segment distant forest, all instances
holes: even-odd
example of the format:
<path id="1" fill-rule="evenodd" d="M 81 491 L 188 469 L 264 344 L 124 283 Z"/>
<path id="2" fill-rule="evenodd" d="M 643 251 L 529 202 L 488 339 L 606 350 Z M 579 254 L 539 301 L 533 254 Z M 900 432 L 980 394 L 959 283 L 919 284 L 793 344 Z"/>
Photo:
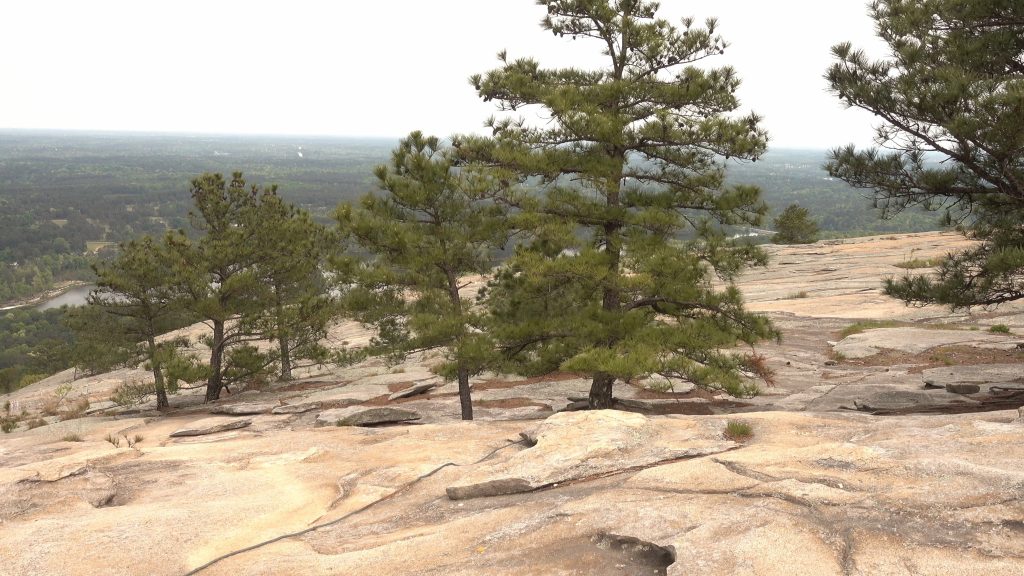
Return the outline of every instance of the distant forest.
<path id="1" fill-rule="evenodd" d="M 281 196 L 326 222 L 332 209 L 341 201 L 355 199 L 373 188 L 373 167 L 386 161 L 396 141 L 388 139 L 353 139 L 320 137 L 155 135 L 145 134 L 8 131 L 0 135 L 0 304 L 39 293 L 59 281 L 89 279 L 88 257 L 108 243 L 116 243 L 146 234 L 157 235 L 168 229 L 187 229 L 189 180 L 202 173 L 243 171 L 251 182 L 279 184 Z M 793 202 L 808 209 L 827 238 L 937 229 L 937 214 L 916 211 L 881 221 L 863 191 L 854 190 L 841 181 L 830 179 L 821 167 L 825 160 L 825 150 L 773 150 L 756 163 L 730 163 L 729 173 L 731 182 L 759 185 L 774 215 Z"/>

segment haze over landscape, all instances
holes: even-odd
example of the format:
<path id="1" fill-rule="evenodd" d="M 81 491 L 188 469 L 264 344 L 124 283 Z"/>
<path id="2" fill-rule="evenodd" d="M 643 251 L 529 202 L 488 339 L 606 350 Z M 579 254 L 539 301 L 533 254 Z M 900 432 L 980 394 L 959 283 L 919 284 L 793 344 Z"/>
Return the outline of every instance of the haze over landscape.
<path id="1" fill-rule="evenodd" d="M 0 19 L 12 24 L 0 39 L 0 51 L 17 56 L 0 60 L 0 75 L 11 89 L 0 92 L 0 128 L 186 132 L 234 134 L 308 134 L 399 138 L 414 128 L 438 135 L 482 131 L 481 122 L 495 109 L 475 96 L 466 78 L 495 65 L 494 53 L 505 48 L 512 57 L 536 56 L 547 66 L 591 67 L 600 60 L 588 42 L 564 42 L 536 28 L 545 10 L 529 1 L 442 0 L 428 3 L 393 0 L 336 3 L 308 0 L 292 3 L 232 1 L 163 3 L 120 1 L 93 3 L 59 0 L 52 2 L 8 2 L 0 7 Z M 874 53 L 882 51 L 863 0 L 752 2 L 747 0 L 663 2 L 662 15 L 675 23 L 683 16 L 719 18 L 721 35 L 731 44 L 724 56 L 709 59 L 710 66 L 733 65 L 743 81 L 739 94 L 745 108 L 761 113 L 775 147 L 824 149 L 848 143 L 869 144 L 872 136 L 870 115 L 844 108 L 827 91 L 823 77 L 833 45 L 847 40 Z"/>

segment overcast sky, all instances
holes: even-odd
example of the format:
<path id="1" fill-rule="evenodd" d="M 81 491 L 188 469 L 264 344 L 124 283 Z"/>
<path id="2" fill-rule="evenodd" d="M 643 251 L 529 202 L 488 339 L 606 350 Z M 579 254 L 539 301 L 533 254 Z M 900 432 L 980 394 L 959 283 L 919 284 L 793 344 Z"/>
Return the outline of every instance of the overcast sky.
<path id="1" fill-rule="evenodd" d="M 264 133 L 399 137 L 415 129 L 439 135 L 482 131 L 481 124 L 495 109 L 478 101 L 467 77 L 496 67 L 495 52 L 507 47 L 510 57 L 533 56 L 547 66 L 601 64 L 595 41 L 557 39 L 537 26 L 545 11 L 532 0 L 237 1 L 233 0 L 5 0 L 0 3 L 0 128 L 84 129 L 223 133 Z M 745 83 L 740 93 L 744 107 L 763 115 L 775 147 L 819 148 L 870 141 L 872 118 L 861 111 L 846 110 L 828 93 L 822 76 L 831 60 L 829 46 L 847 40 L 880 53 L 864 0 L 663 0 L 661 14 L 676 23 L 681 16 L 719 17 L 721 33 L 732 46 L 716 62 L 736 68 Z"/>

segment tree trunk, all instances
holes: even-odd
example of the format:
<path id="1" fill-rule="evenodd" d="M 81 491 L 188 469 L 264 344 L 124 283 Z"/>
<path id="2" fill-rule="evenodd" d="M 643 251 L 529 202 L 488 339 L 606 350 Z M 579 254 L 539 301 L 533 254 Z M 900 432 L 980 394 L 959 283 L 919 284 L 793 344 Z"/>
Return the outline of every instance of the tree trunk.
<path id="1" fill-rule="evenodd" d="M 292 372 L 290 338 L 289 333 L 285 325 L 284 310 L 280 294 L 280 287 L 275 285 L 274 289 L 275 299 L 275 325 L 279 344 L 280 360 L 280 373 L 279 380 L 286 381 L 293 379 Z"/>
<path id="2" fill-rule="evenodd" d="M 282 381 L 288 381 L 293 379 L 292 372 L 292 368 L 290 358 L 290 344 L 287 334 L 283 334 L 279 336 L 280 359 L 280 374 L 279 379 Z"/>
<path id="3" fill-rule="evenodd" d="M 157 410 L 164 410 L 169 408 L 169 403 L 164 380 L 161 363 L 157 357 L 157 348 L 154 337 L 150 336 L 148 339 L 150 366 L 151 364 L 154 376 L 154 384 L 157 400 Z"/>
<path id="4" fill-rule="evenodd" d="M 458 370 L 458 383 L 461 411 L 462 420 L 473 420 L 473 408 L 472 404 L 468 370 L 461 367 Z"/>
<path id="5" fill-rule="evenodd" d="M 207 402 L 215 401 L 219 398 L 220 392 L 223 386 L 222 373 L 222 363 L 224 343 L 224 334 L 225 330 L 224 321 L 220 320 L 213 320 L 213 336 L 211 346 L 210 369 L 210 374 L 208 378 L 205 400 Z"/>
<path id="6" fill-rule="evenodd" d="M 615 378 L 609 374 L 603 373 L 596 373 L 593 378 L 588 400 L 589 406 L 591 410 L 602 409 L 613 409 L 613 385 Z"/>

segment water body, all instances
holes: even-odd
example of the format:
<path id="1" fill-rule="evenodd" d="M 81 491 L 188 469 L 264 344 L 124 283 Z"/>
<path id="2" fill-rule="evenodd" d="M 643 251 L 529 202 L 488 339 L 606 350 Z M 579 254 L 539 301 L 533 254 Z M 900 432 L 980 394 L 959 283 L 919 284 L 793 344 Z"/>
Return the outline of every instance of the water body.
<path id="1" fill-rule="evenodd" d="M 36 309 L 41 311 L 56 308 L 63 306 L 80 306 L 85 304 L 89 293 L 97 286 L 89 285 L 77 286 L 67 291 L 62 294 L 37 305 Z"/>

